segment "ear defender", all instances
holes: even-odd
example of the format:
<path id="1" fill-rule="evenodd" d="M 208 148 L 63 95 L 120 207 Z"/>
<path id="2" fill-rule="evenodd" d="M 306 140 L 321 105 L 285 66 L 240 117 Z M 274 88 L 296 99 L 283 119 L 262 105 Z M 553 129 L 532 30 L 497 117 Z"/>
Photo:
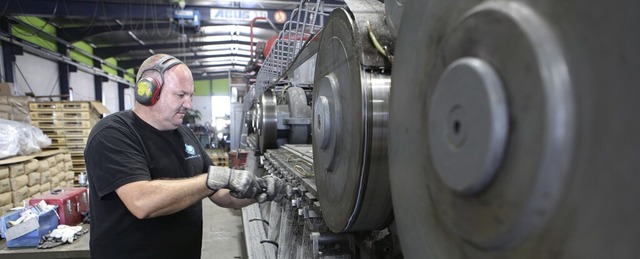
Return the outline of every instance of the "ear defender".
<path id="1" fill-rule="evenodd" d="M 164 72 L 172 67 L 183 63 L 176 58 L 171 56 L 168 56 L 161 59 L 152 67 L 146 69 L 140 74 L 142 75 L 146 72 L 152 70 L 157 71 L 160 75 L 161 82 L 158 82 L 158 80 L 152 77 L 143 77 L 137 80 L 135 90 L 135 98 L 137 102 L 146 106 L 152 106 L 159 100 L 161 91 L 164 84 Z"/>

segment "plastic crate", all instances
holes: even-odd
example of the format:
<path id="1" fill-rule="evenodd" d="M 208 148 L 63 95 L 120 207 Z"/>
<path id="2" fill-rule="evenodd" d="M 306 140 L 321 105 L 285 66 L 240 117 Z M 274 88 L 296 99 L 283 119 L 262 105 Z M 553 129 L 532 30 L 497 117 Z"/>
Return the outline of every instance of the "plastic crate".
<path id="1" fill-rule="evenodd" d="M 53 208 L 39 214 L 37 217 L 39 228 L 14 239 L 6 241 L 6 247 L 10 248 L 17 247 L 35 247 L 39 244 L 40 238 L 59 226 L 58 225 L 58 218 Z M 25 210 L 19 210 L 17 211 L 12 211 L 3 215 L 0 219 L 2 237 L 6 239 L 6 234 L 8 229 L 7 226 L 9 221 L 17 220 L 20 216 L 20 213 Z"/>

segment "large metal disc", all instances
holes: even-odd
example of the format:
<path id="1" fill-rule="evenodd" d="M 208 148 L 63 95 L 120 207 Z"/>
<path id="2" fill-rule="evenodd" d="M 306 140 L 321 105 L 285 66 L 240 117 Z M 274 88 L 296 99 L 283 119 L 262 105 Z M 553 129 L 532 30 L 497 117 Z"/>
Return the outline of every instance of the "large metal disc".
<path id="1" fill-rule="evenodd" d="M 343 9 L 337 9 L 332 12 L 324 29 L 316 65 L 313 99 L 314 106 L 313 117 L 313 146 L 314 168 L 323 217 L 329 228 L 335 232 L 381 229 L 388 224 L 392 215 L 386 150 L 386 132 L 390 78 L 386 75 L 366 72 L 361 64 L 364 55 L 362 38 L 350 13 Z M 381 16 L 371 22 L 383 22 Z"/>
<path id="2" fill-rule="evenodd" d="M 263 153 L 268 149 L 277 148 L 277 106 L 276 99 L 275 95 L 272 90 L 266 90 L 261 97 L 261 114 L 261 119 L 259 123 L 259 140 L 260 152 Z"/>
<path id="3" fill-rule="evenodd" d="M 630 120 L 640 108 L 640 88 L 634 86 L 640 79 L 640 63 L 620 57 L 639 57 L 640 34 L 637 30 L 639 5 L 621 1 L 608 2 L 603 6 L 594 1 L 511 1 L 457 1 L 410 1 L 405 6 L 396 51 L 391 98 L 389 148 L 393 205 L 404 258 L 636 258 L 640 251 L 636 243 L 640 238 L 640 206 L 628 198 L 640 196 L 640 189 L 636 187 L 640 177 L 634 169 L 640 167 L 640 159 L 634 158 L 640 151 L 640 122 Z M 475 89 L 466 93 L 473 85 L 492 93 L 499 87 L 505 92 L 506 108 L 492 107 L 495 103 Z M 507 111 L 506 134 L 502 133 L 491 115 L 498 111 Z M 461 75 L 460 66 L 473 72 L 476 84 L 451 79 Z M 485 63 L 485 69 L 474 68 L 465 61 L 469 58 Z M 500 151 L 500 135 L 505 137 L 503 156 Z M 446 143 L 458 145 L 460 151 L 444 147 Z M 468 142 L 483 137 L 484 142 Z M 460 115 L 458 106 L 465 111 Z"/>

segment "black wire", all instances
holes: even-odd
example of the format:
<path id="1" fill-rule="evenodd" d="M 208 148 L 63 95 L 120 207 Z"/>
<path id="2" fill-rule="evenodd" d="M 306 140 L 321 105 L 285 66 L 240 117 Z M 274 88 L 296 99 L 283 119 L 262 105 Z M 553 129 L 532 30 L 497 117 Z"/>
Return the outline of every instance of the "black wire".
<path id="1" fill-rule="evenodd" d="M 7 1 L 1 13 L 0 12 L 0 17 L 4 17 L 6 11 L 7 11 L 10 0 L 7 0 Z M 19 0 L 15 0 L 17 1 Z"/>
<path id="2" fill-rule="evenodd" d="M 135 24 L 135 27 L 133 28 L 136 32 L 138 30 L 138 26 L 141 25 L 138 23 L 133 21 L 132 7 L 133 3 L 131 1 L 133 0 L 130 0 L 129 5 L 128 12 L 129 10 L 129 17 L 130 19 L 129 24 Z"/>
<path id="3" fill-rule="evenodd" d="M 31 92 L 31 93 L 35 94 L 35 93 L 31 87 L 29 83 L 24 75 L 21 70 L 17 63 L 14 61 L 13 63 L 14 65 L 18 70 L 23 79 L 27 85 L 27 86 Z"/>
<path id="4" fill-rule="evenodd" d="M 109 23 L 108 17 L 106 13 L 106 9 L 104 4 L 104 0 L 101 1 L 103 12 L 104 18 L 106 27 L 107 27 L 109 31 L 113 31 L 110 26 Z"/>
<path id="5" fill-rule="evenodd" d="M 47 20 L 41 19 L 45 21 L 45 24 L 33 34 L 31 34 L 31 35 L 16 31 L 17 33 L 22 35 L 25 36 L 32 37 L 44 32 L 45 33 L 46 33 L 44 30 L 49 23 L 49 21 Z M 51 16 L 54 17 L 57 12 L 58 4 L 59 3 L 58 0 L 56 0 L 56 2 L 53 13 Z M 18 6 L 22 13 L 26 13 L 23 9 L 19 1 L 15 1 L 18 3 Z M 27 21 L 31 24 L 35 24 L 30 20 L 29 16 L 24 16 Z M 54 27 L 56 26 L 51 25 Z"/>
<path id="6" fill-rule="evenodd" d="M 89 32 L 83 37 L 82 38 L 89 36 L 93 29 L 93 24 L 95 23 L 95 19 L 97 15 L 98 6 L 96 3 L 96 6 L 94 10 L 94 15 L 93 13 L 92 19 L 89 24 L 84 28 L 78 30 L 85 31 L 89 30 Z M 63 0 L 64 5 L 67 15 L 69 14 L 68 7 L 65 0 L 64 2 Z"/>

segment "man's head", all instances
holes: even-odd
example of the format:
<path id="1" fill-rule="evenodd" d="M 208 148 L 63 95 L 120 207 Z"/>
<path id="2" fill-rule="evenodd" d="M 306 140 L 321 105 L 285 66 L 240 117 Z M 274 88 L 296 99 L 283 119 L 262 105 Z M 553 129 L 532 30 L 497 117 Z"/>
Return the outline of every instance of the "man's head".
<path id="1" fill-rule="evenodd" d="M 136 104 L 134 110 L 143 120 L 159 130 L 171 130 L 176 128 L 181 125 L 185 114 L 187 110 L 192 108 L 192 96 L 194 91 L 193 80 L 190 69 L 178 60 L 166 54 L 156 54 L 145 60 L 140 67 L 137 77 L 136 91 Z M 147 99 L 147 94 L 153 95 L 153 86 L 160 88 L 157 97 L 148 96 L 154 100 Z"/>

